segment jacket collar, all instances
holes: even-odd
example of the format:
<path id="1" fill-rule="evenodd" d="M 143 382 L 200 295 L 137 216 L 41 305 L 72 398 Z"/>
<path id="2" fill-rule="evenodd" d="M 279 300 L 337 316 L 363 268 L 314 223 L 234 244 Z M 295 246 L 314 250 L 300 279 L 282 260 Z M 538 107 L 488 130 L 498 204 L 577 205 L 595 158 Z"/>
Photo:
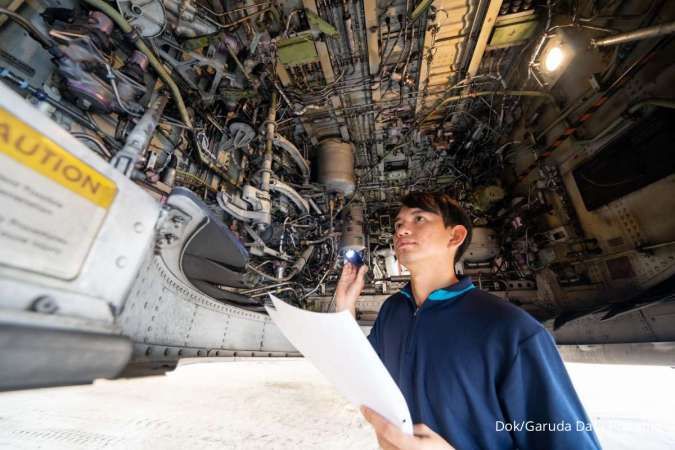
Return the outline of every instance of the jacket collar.
<path id="1" fill-rule="evenodd" d="M 432 291 L 427 298 L 427 300 L 434 301 L 441 301 L 453 299 L 475 288 L 475 286 L 469 276 L 463 276 L 465 277 L 460 277 L 458 282 L 452 285 Z M 411 289 L 411 284 L 409 281 L 400 291 L 403 295 L 414 301 Z"/>

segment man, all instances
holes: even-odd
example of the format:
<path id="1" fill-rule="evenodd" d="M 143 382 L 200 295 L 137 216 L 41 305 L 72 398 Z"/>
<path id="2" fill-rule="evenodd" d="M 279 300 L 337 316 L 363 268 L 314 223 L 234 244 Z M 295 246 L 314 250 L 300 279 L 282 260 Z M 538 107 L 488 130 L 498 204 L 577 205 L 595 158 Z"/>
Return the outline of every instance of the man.
<path id="1" fill-rule="evenodd" d="M 411 193 L 404 198 L 395 222 L 394 245 L 398 261 L 411 272 L 411 281 L 402 290 L 385 301 L 368 338 L 404 395 L 415 425 L 415 436 L 406 436 L 374 411 L 364 408 L 364 416 L 374 427 L 382 448 L 419 449 L 576 449 L 598 449 L 600 445 L 573 387 L 550 334 L 530 315 L 508 302 L 476 288 L 468 277 L 457 278 L 453 267 L 471 241 L 471 221 L 457 203 L 445 194 Z M 355 313 L 355 303 L 364 285 L 365 266 L 358 269 L 346 263 L 336 290 L 336 309 Z"/>

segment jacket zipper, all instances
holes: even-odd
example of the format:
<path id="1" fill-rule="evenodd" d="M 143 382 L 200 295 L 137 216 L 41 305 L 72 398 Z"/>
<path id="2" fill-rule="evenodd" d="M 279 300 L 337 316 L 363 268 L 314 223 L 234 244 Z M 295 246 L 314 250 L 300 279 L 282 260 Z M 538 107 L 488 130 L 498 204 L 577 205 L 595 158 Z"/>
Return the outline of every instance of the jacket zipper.
<path id="1" fill-rule="evenodd" d="M 406 347 L 406 354 L 409 354 L 412 348 L 414 337 L 415 339 L 417 324 L 418 316 L 419 310 L 420 312 L 420 307 L 416 305 L 416 308 L 413 314 L 413 323 L 411 324 L 411 328 L 408 337 L 408 341 Z"/>

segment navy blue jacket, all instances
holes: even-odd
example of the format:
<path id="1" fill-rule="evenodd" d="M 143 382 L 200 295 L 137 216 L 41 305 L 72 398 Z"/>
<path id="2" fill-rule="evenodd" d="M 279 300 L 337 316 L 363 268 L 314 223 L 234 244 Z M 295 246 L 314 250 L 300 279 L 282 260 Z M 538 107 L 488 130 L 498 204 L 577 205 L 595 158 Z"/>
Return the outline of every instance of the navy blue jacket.
<path id="1" fill-rule="evenodd" d="M 481 449 L 540 449 L 544 450 L 599 449 L 600 445 L 570 380 L 551 335 L 543 326 L 523 310 L 495 296 L 476 288 L 467 276 L 453 286 L 433 291 L 418 310 L 408 285 L 385 301 L 368 338 L 404 395 L 414 423 L 424 423 L 442 436 L 458 450 Z"/>

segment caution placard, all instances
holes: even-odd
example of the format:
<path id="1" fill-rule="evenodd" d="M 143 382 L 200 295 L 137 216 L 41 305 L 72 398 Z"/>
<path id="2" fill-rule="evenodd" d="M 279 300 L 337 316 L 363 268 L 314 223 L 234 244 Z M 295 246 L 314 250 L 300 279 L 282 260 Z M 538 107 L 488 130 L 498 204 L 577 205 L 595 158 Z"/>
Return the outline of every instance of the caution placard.
<path id="1" fill-rule="evenodd" d="M 71 279 L 77 276 L 110 207 L 117 193 L 117 187 L 115 183 L 4 109 L 0 108 L 0 264 L 7 265 L 65 279 Z"/>

